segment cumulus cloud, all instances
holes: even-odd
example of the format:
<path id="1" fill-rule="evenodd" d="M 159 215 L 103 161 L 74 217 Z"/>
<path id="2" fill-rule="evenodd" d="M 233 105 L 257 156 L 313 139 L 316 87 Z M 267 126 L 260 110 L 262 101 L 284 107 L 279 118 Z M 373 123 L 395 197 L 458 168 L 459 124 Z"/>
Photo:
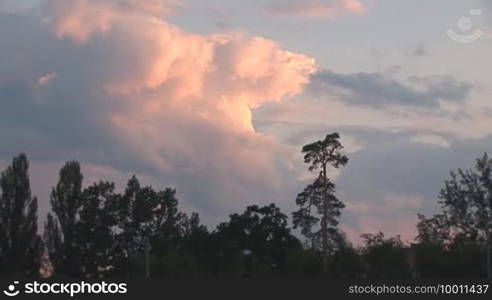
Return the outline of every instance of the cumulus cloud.
<path id="1" fill-rule="evenodd" d="M 175 10 L 181 6 L 181 1 L 177 0 L 108 0 L 102 1 L 80 0 L 71 1 L 59 0 L 46 0 L 44 7 L 45 11 L 53 23 L 55 33 L 59 37 L 68 37 L 80 42 L 85 42 L 93 33 L 103 33 L 109 31 L 113 23 L 120 18 L 126 18 L 132 16 L 163 17 L 171 15 Z"/>
<path id="2" fill-rule="evenodd" d="M 363 72 L 352 74 L 341 74 L 325 70 L 316 73 L 313 77 L 309 90 L 316 95 L 321 96 L 332 96 L 347 103 L 374 107 L 380 107 L 388 105 L 393 105 L 433 107 L 438 107 L 441 101 L 458 102 L 462 102 L 466 100 L 472 89 L 473 85 L 467 82 L 460 81 L 450 76 L 431 76 L 419 77 L 415 76 L 411 77 L 405 82 L 401 82 L 378 73 L 367 73 Z"/>
<path id="3" fill-rule="evenodd" d="M 361 15 L 367 10 L 361 0 L 316 0 L 300 1 L 292 0 L 290 1 L 277 1 L 272 3 L 265 8 L 267 12 L 273 15 L 279 15 L 299 17 L 310 18 L 326 18 L 331 19 L 343 14 L 350 14 Z"/>
<path id="4" fill-rule="evenodd" d="M 123 172 L 144 173 L 158 179 L 163 184 L 176 186 L 187 203 L 208 217 L 222 216 L 252 203 L 275 201 L 280 198 L 292 203 L 291 184 L 295 185 L 287 157 L 290 150 L 275 139 L 255 132 L 250 109 L 271 101 L 279 101 L 301 92 L 316 69 L 314 58 L 284 50 L 276 42 L 260 37 L 251 37 L 243 34 L 201 35 L 190 33 L 162 19 L 167 10 L 151 3 L 166 4 L 170 1 L 63 1 L 51 0 L 44 8 L 44 21 L 42 27 L 34 16 L 0 16 L 0 38 L 14 42 L 0 45 L 0 65 L 7 67 L 0 70 L 0 101 L 5 109 L 0 110 L 0 136 L 8 146 L 0 150 L 3 157 L 25 150 L 35 159 L 55 160 L 76 158 L 92 165 L 100 165 Z M 9 39 L 15 35 L 24 39 Z"/>

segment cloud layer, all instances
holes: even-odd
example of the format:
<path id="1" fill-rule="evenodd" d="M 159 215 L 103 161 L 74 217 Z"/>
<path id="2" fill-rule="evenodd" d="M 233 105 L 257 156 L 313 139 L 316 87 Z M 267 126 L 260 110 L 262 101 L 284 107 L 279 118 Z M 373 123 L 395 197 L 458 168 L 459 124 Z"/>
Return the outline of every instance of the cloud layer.
<path id="1" fill-rule="evenodd" d="M 438 107 L 441 101 L 462 102 L 466 100 L 469 95 L 473 85 L 467 82 L 460 81 L 450 76 L 432 76 L 420 77 L 414 76 L 409 78 L 407 82 L 400 82 L 378 73 L 366 73 L 362 72 L 353 74 L 341 74 L 329 71 L 321 71 L 314 75 L 310 87 L 310 91 L 319 96 L 333 96 L 340 100 L 353 104 L 375 107 L 382 107 L 388 105 L 421 106 L 430 107 Z"/>

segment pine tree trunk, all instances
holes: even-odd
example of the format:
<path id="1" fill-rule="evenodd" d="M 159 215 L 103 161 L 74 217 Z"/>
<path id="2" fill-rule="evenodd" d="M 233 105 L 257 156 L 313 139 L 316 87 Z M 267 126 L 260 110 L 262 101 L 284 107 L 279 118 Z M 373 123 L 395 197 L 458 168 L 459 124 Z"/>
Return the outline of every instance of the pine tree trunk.
<path id="1" fill-rule="evenodd" d="M 325 197 L 323 205 L 323 216 L 321 224 L 322 236 L 322 270 L 323 274 L 327 274 L 328 262 L 328 216 L 327 195 L 327 191 L 324 191 L 324 195 Z M 322 176 L 323 184 L 326 184 L 327 178 L 326 168 L 326 164 L 323 164 Z"/>
<path id="2" fill-rule="evenodd" d="M 323 274 L 326 274 L 327 270 L 328 260 L 328 239 L 327 212 L 327 208 L 325 203 L 324 208 L 322 223 L 322 229 L 321 227 L 322 233 L 322 270 Z"/>

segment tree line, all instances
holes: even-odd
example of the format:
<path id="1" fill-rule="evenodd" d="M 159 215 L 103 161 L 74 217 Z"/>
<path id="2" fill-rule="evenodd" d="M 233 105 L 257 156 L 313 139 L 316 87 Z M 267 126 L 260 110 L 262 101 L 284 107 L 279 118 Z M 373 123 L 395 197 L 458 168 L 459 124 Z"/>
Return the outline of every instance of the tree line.
<path id="1" fill-rule="evenodd" d="M 360 246 L 352 244 L 338 226 L 344 203 L 336 197 L 336 186 L 328 175 L 328 169 L 344 167 L 350 159 L 344 154 L 339 133 L 331 133 L 321 140 L 305 145 L 302 149 L 304 160 L 314 179 L 295 198 L 298 210 L 292 213 L 292 227 L 287 216 L 274 203 L 264 206 L 250 205 L 242 212 L 229 215 L 228 221 L 221 223 L 212 230 L 201 224 L 198 213 L 186 213 L 179 209 L 175 188 L 158 189 L 140 184 L 136 176 L 132 176 L 121 193 L 116 191 L 114 183 L 106 181 L 95 182 L 85 187 L 80 165 L 77 161 L 69 161 L 60 169 L 58 181 L 50 195 L 51 212 L 45 218 L 44 228 L 38 228 L 38 199 L 31 193 L 28 157 L 24 154 L 14 157 L 11 163 L 0 175 L 0 276 L 9 277 L 101 278 L 116 277 L 310 277 L 375 278 L 492 277 L 492 161 L 486 154 L 478 159 L 473 169 L 452 171 L 449 179 L 445 180 L 438 198 L 442 208 L 441 213 L 428 217 L 419 214 L 417 226 L 418 235 L 413 243 L 403 242 L 399 236 L 387 236 L 382 232 L 362 234 Z"/>

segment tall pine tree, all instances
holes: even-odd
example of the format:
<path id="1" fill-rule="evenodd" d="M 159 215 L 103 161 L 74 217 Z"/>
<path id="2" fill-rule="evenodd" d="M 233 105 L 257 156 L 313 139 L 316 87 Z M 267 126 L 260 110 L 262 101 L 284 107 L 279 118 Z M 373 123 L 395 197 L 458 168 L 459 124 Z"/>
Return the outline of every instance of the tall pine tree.
<path id="1" fill-rule="evenodd" d="M 296 203 L 300 208 L 293 215 L 294 228 L 301 227 L 301 233 L 311 241 L 313 248 L 320 250 L 323 271 L 326 272 L 328 262 L 328 258 L 336 244 L 341 242 L 342 237 L 337 227 L 338 223 L 338 218 L 344 205 L 335 195 L 335 185 L 328 177 L 327 171 L 329 166 L 336 168 L 346 165 L 348 158 L 342 153 L 343 147 L 339 141 L 339 133 L 327 134 L 325 139 L 304 146 L 302 150 L 304 154 L 304 162 L 309 164 L 309 171 L 315 172 L 319 172 L 313 183 L 309 185 L 297 196 Z M 313 229 L 319 224 L 319 229 L 313 233 Z"/>

